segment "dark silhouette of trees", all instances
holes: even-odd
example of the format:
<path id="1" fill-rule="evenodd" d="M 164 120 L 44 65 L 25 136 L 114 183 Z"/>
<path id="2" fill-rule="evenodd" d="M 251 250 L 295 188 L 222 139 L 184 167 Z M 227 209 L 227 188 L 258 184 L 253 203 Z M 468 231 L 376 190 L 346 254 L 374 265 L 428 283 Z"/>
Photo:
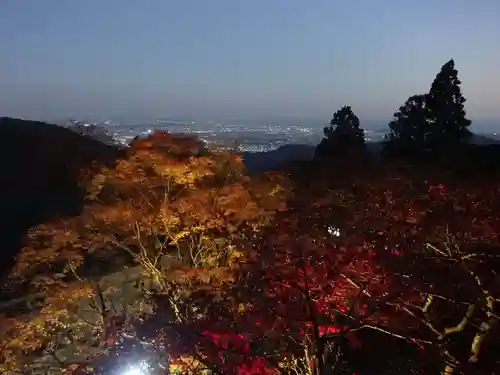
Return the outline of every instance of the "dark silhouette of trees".
<path id="1" fill-rule="evenodd" d="M 471 123 L 465 116 L 464 104 L 466 100 L 461 93 L 460 86 L 461 82 L 458 78 L 458 72 L 454 66 L 454 61 L 450 60 L 442 66 L 441 70 L 436 76 L 427 94 L 413 95 L 404 103 L 394 115 L 389 125 L 390 131 L 386 138 L 386 151 L 409 154 L 418 154 L 427 152 L 444 153 L 455 149 L 472 134 L 468 129 Z"/>
<path id="2" fill-rule="evenodd" d="M 471 123 L 466 117 L 464 106 L 466 100 L 461 92 L 460 86 L 461 82 L 458 78 L 458 72 L 455 68 L 455 64 L 453 59 L 452 59 L 442 66 L 441 70 L 436 76 L 431 86 L 427 99 L 427 103 L 429 111 L 429 120 L 432 138 L 431 143 L 437 147 L 441 147 L 444 142 L 454 144 L 464 141 L 471 134 L 468 129 Z"/>
<path id="3" fill-rule="evenodd" d="M 358 153 L 365 149 L 364 131 L 360 126 L 359 118 L 355 115 L 350 106 L 344 106 L 336 112 L 335 112 L 329 126 L 324 128 L 324 133 L 325 137 L 316 148 L 316 156 L 321 158 L 328 157 L 338 156 L 347 154 Z"/>
<path id="4" fill-rule="evenodd" d="M 429 131 L 428 123 L 427 102 L 426 95 L 412 95 L 399 109 L 393 116 L 393 120 L 389 123 L 390 131 L 386 138 L 387 147 L 393 152 L 404 150 L 407 151 L 413 151 L 425 149 Z"/>

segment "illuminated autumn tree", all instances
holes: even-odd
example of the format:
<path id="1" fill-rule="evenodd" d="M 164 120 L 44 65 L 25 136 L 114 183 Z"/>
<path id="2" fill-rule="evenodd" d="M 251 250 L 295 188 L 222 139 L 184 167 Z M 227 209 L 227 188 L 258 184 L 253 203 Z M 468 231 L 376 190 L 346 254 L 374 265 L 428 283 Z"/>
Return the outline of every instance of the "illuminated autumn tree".
<path id="1" fill-rule="evenodd" d="M 348 228 L 326 209 L 325 199 L 319 199 L 308 206 L 298 206 L 282 220 L 278 220 L 268 233 L 258 249 L 243 290 L 249 298 L 247 308 L 249 317 L 261 322 L 261 337 L 255 337 L 255 345 L 265 349 L 266 357 L 280 360 L 280 366 L 296 371 L 300 368 L 301 373 L 324 374 L 340 370 L 339 360 L 346 350 L 361 346 L 358 334 L 367 331 L 373 331 L 405 343 L 422 344 L 425 340 L 413 339 L 409 336 L 398 334 L 390 320 L 400 318 L 399 325 L 409 324 L 405 316 L 387 308 L 387 304 L 403 294 L 390 272 L 386 272 L 375 257 L 375 244 L 350 234 Z M 259 330 L 252 329 L 255 336 Z"/>
<path id="2" fill-rule="evenodd" d="M 404 342 L 422 345 L 424 341 L 396 333 L 391 320 L 396 316 L 401 317 L 399 325 L 408 325 L 409 319 L 387 307 L 388 301 L 393 301 L 404 293 L 394 282 L 392 276 L 382 268 L 375 257 L 375 245 L 361 237 L 355 237 L 341 221 L 341 215 L 336 215 L 329 211 L 331 195 L 310 200 L 302 206 L 297 200 L 289 211 L 282 212 L 274 221 L 273 226 L 265 230 L 254 250 L 239 269 L 237 280 L 231 284 L 230 303 L 211 304 L 212 312 L 196 322 L 194 332 L 205 332 L 207 337 L 205 341 L 192 340 L 203 348 L 200 352 L 205 354 L 204 361 L 211 364 L 220 372 L 228 374 L 238 373 L 242 363 L 248 366 L 257 359 L 266 365 L 267 371 L 279 371 L 283 373 L 326 374 L 333 369 L 341 351 L 348 346 L 354 347 L 360 344 L 356 334 L 363 331 L 373 331 Z"/>
<path id="3" fill-rule="evenodd" d="M 336 352 L 343 338 L 358 346 L 358 332 L 374 331 L 412 345 L 416 351 L 422 351 L 421 363 L 411 362 L 412 371 L 426 372 L 426 368 L 434 369 L 440 359 L 443 374 L 455 373 L 468 362 L 472 365 L 478 361 L 481 346 L 493 337 L 498 314 L 494 309 L 496 278 L 493 265 L 494 253 L 479 249 L 474 242 L 487 242 L 488 246 L 496 244 L 500 221 L 492 214 L 497 203 L 496 188 L 476 182 L 454 185 L 451 176 L 425 172 L 386 167 L 369 173 L 353 173 L 340 181 L 337 175 L 330 187 L 322 179 L 319 191 L 315 191 L 315 183 L 308 183 L 301 203 L 297 196 L 291 211 L 282 215 L 266 233 L 253 255 L 240 270 L 237 282 L 231 284 L 230 303 L 210 305 L 210 312 L 196 322 L 196 333 L 203 332 L 209 339 L 197 341 L 201 360 L 226 373 L 238 373 L 236 365 L 258 359 L 269 368 L 307 373 L 325 374 L 332 363 L 328 356 Z M 490 270 L 478 267 L 489 262 Z"/>
<path id="4" fill-rule="evenodd" d="M 341 338 L 347 338 L 351 329 L 361 327 L 359 317 L 364 311 L 364 307 L 358 303 L 359 292 L 351 283 L 351 279 L 369 281 L 370 289 L 384 282 L 382 274 L 377 275 L 377 268 L 370 263 L 368 257 L 359 257 L 358 249 L 339 249 L 328 238 L 327 228 L 315 227 L 307 225 L 307 219 L 300 220 L 300 216 L 286 218 L 274 231 L 270 232 L 259 250 L 250 279 L 254 288 L 249 310 L 263 322 L 264 329 L 274 334 L 266 336 L 267 345 L 282 362 L 282 366 L 296 366 L 300 363 L 303 373 L 326 374 L 329 354 L 338 354 Z M 350 334 L 349 339 L 355 343 L 355 337 Z"/>
<path id="5" fill-rule="evenodd" d="M 137 321 L 151 319 L 160 304 L 161 308 L 154 319 L 178 334 L 181 327 L 205 318 L 213 301 L 224 300 L 227 287 L 234 279 L 234 269 L 244 257 L 247 244 L 256 236 L 261 228 L 269 224 L 275 212 L 284 204 L 283 189 L 284 179 L 279 176 L 264 177 L 255 184 L 246 176 L 240 156 L 224 152 L 206 152 L 200 142 L 192 137 L 156 133 L 148 138 L 135 141 L 128 153 L 114 168 L 106 168 L 96 175 L 85 175 L 84 183 L 88 193 L 88 203 L 80 216 L 37 227 L 30 232 L 27 246 L 20 253 L 10 279 L 23 285 L 30 295 L 39 297 L 38 313 L 3 319 L 3 370 L 22 368 L 30 354 L 51 353 L 59 341 L 81 339 L 77 349 L 87 357 L 105 353 L 119 338 L 120 334 L 134 335 L 132 328 Z M 92 276 L 103 272 L 102 266 L 108 263 L 111 272 L 128 267 L 140 283 L 141 293 L 122 303 L 122 307 L 114 310 L 101 285 Z M 99 303 L 85 318 L 78 314 L 81 296 Z M 171 338 L 166 344 L 171 352 L 175 352 L 176 343 Z M 148 332 L 153 336 L 162 336 L 161 332 Z M 181 345 L 177 345 L 179 355 L 191 353 L 182 353 Z M 64 366 L 76 364 L 60 360 Z M 226 310 L 232 308 L 228 300 Z M 89 336 L 96 338 L 88 341 Z"/>
<path id="6" fill-rule="evenodd" d="M 216 271 L 223 273 L 206 278 L 208 271 L 191 266 L 178 269 L 166 280 L 178 290 L 190 291 L 183 298 L 182 311 L 175 309 L 176 304 L 172 302 L 172 294 L 163 292 L 156 294 L 155 299 L 159 312 L 156 325 L 161 327 L 170 341 L 175 341 L 175 345 L 170 347 L 170 351 L 185 353 L 183 357 L 178 355 L 174 365 L 184 369 L 200 366 L 215 373 L 248 375 L 253 374 L 276 374 L 278 361 L 271 361 L 259 351 L 252 350 L 253 345 L 261 345 L 258 323 L 260 317 L 250 314 L 247 309 L 250 296 L 242 285 L 247 286 L 245 276 L 252 258 L 252 247 L 261 236 L 264 229 L 269 227 L 270 221 L 275 212 L 285 210 L 284 199 L 288 181 L 278 174 L 266 174 L 257 177 L 246 185 L 247 190 L 263 210 L 262 222 L 256 225 L 254 219 L 250 219 L 246 224 L 238 225 L 237 238 L 233 241 L 244 249 L 238 261 Z M 170 317 L 175 316 L 174 322 Z M 243 211 L 239 213 L 246 215 Z"/>

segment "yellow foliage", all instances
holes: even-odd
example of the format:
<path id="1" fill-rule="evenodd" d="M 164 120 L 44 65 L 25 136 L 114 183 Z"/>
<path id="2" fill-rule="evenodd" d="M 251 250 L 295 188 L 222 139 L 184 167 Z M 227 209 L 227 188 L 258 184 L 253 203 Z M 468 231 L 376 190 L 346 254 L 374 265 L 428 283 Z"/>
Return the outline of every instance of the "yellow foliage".
<path id="1" fill-rule="evenodd" d="M 179 295 L 189 295 L 191 290 L 203 285 L 209 288 L 218 288 L 233 280 L 236 265 L 244 261 L 247 233 L 256 232 L 270 221 L 277 210 L 285 201 L 285 180 L 277 174 L 254 181 L 246 177 L 241 156 L 223 152 L 191 157 L 170 155 L 171 147 L 154 146 L 154 142 L 143 142 L 141 147 L 131 150 L 127 158 L 118 162 L 115 168 L 104 168 L 87 186 L 89 200 L 81 216 L 35 227 L 30 232 L 27 244 L 18 257 L 11 278 L 24 279 L 31 286 L 31 292 L 43 292 L 45 298 L 39 314 L 27 320 L 18 321 L 9 328 L 8 350 L 3 354 L 5 363 L 21 364 L 19 353 L 38 349 L 45 341 L 56 340 L 55 333 L 65 319 L 74 315 L 73 310 L 80 299 L 92 296 L 93 290 L 85 280 L 81 265 L 86 263 L 88 258 L 97 255 L 108 263 L 118 254 L 132 254 L 136 265 L 142 266 L 145 274 L 162 292 L 177 290 Z M 163 135 L 160 139 L 173 140 Z M 184 303 L 180 297 L 176 303 Z M 34 273 L 41 274 L 33 279 Z"/>
<path id="2" fill-rule="evenodd" d="M 181 240 L 189 236 L 190 232 L 189 230 L 184 230 L 175 234 L 171 239 L 171 244 L 178 244 L 180 240 Z"/>

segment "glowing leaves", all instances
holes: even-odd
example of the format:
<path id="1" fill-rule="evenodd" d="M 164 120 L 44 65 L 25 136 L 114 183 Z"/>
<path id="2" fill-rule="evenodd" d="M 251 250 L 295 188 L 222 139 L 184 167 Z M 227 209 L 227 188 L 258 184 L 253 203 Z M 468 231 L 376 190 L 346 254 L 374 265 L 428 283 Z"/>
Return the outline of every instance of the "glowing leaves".
<path id="1" fill-rule="evenodd" d="M 191 152 L 173 151 L 176 148 L 174 142 L 176 138 L 166 133 L 155 133 L 149 139 L 151 142 L 151 147 L 142 148 L 133 146 L 130 154 L 132 159 L 145 171 L 150 171 L 159 177 L 166 181 L 170 181 L 177 184 L 189 186 L 193 186 L 198 182 L 206 178 L 214 175 L 215 159 L 211 156 L 189 156 Z M 139 141 L 136 146 L 140 145 L 141 141 Z M 148 142 L 148 140 L 143 141 Z"/>
<path id="2" fill-rule="evenodd" d="M 181 185 L 184 185 L 192 187 L 198 182 L 204 178 L 209 177 L 213 174 L 212 170 L 213 166 L 213 160 L 208 157 L 198 158 L 191 158 L 187 161 L 177 161 L 165 157 L 157 160 L 149 160 L 152 164 L 152 168 L 157 175 L 161 177 L 166 181 L 170 180 L 174 183 Z"/>
<path id="3" fill-rule="evenodd" d="M 17 357 L 30 352 L 41 347 L 44 338 L 46 325 L 43 319 L 37 318 L 27 322 L 20 320 L 11 320 L 9 328 L 5 333 L 3 337 L 3 343 L 6 350 L 10 351 L 12 357 L 14 355 Z M 21 358 L 17 358 L 18 362 Z M 13 354 L 17 352 L 17 355 Z"/>
<path id="4" fill-rule="evenodd" d="M 51 339 L 46 335 L 59 326 L 64 326 L 63 320 L 66 320 L 83 300 L 93 297 L 93 289 L 89 284 L 74 282 L 70 284 L 59 284 L 59 288 L 52 288 L 46 291 L 41 307 L 37 314 L 29 314 L 15 319 L 16 325 L 11 327 L 10 334 L 14 337 L 11 342 L 10 346 L 15 347 L 19 339 L 26 343 L 20 346 L 24 348 L 30 347 L 36 342 L 41 342 L 42 339 Z"/>
<path id="5" fill-rule="evenodd" d="M 192 228 L 198 227 L 206 229 L 220 229 L 223 224 L 223 221 L 218 212 L 214 202 L 217 191 L 214 189 L 193 189 L 195 190 L 186 191 L 183 196 L 170 203 L 171 212 L 177 215 L 183 226 L 194 227 Z"/>
<path id="6" fill-rule="evenodd" d="M 211 369 L 215 369 L 218 373 L 222 373 L 228 375 L 278 375 L 280 372 L 264 357 L 253 353 L 251 346 L 251 335 L 228 331 L 215 332 L 210 330 L 203 330 L 201 333 L 200 345 L 203 349 L 202 356 L 207 367 Z"/>
<path id="7" fill-rule="evenodd" d="M 284 174 L 274 173 L 265 173 L 265 174 L 257 176 L 248 184 L 248 190 L 252 196 L 260 202 L 259 207 L 270 215 L 272 215 L 278 211 L 286 211 L 286 206 L 287 202 L 291 197 L 292 191 L 292 187 L 290 182 Z"/>
<path id="8" fill-rule="evenodd" d="M 97 336 L 102 324 L 92 328 L 78 314 L 80 301 L 93 299 L 95 293 L 85 279 L 91 275 L 99 278 L 107 273 L 126 273 L 125 266 L 137 271 L 145 297 L 140 299 L 141 308 L 130 311 L 130 320 L 161 310 L 160 300 L 170 307 L 162 310 L 170 321 L 182 322 L 186 327 L 202 322 L 212 325 L 223 320 L 222 316 L 246 315 L 249 311 L 238 311 L 238 301 L 233 292 L 239 276 L 249 258 L 252 242 L 276 214 L 276 209 L 284 205 L 286 193 L 286 179 L 277 175 L 252 180 L 245 176 L 241 156 L 228 153 L 192 153 L 194 145 L 188 140 L 177 146 L 170 135 L 160 134 L 143 141 L 137 141 L 124 159 L 120 160 L 114 168 L 104 168 L 87 185 L 87 203 L 80 216 L 37 227 L 30 232 L 28 243 L 19 256 L 12 277 L 24 279 L 30 292 L 44 292 L 38 303 L 37 313 L 9 327 L 10 345 L 16 357 L 24 347 L 28 351 L 56 343 L 60 333 L 70 333 L 78 337 L 86 330 L 90 330 Z"/>
<path id="9" fill-rule="evenodd" d="M 177 356 L 170 361 L 169 369 L 169 373 L 173 375 L 193 375 L 202 373 L 206 368 L 206 366 L 198 360 L 192 357 L 184 356 Z"/>
<path id="10" fill-rule="evenodd" d="M 141 216 L 137 208 L 130 204 L 130 202 L 120 200 L 111 205 L 104 205 L 88 206 L 83 214 L 88 221 L 87 225 L 98 229 L 98 230 L 111 225 L 118 226 L 116 225 L 122 226 L 128 230 L 132 229 L 132 224 L 141 219 Z M 143 214 L 145 217 L 147 213 L 145 211 Z"/>
<path id="11" fill-rule="evenodd" d="M 86 198 L 90 200 L 95 200 L 102 190 L 103 187 L 106 181 L 106 177 L 103 173 L 98 173 L 92 177 L 90 182 L 86 187 L 85 185 L 86 191 Z"/>
<path id="12" fill-rule="evenodd" d="M 224 216 L 229 218 L 229 220 L 237 224 L 255 221 L 261 213 L 257 204 L 252 198 L 248 191 L 241 185 L 237 184 L 233 184 L 228 186 L 223 187 L 220 192 L 220 196 L 217 198 L 216 203 L 219 209 Z"/>
<path id="13" fill-rule="evenodd" d="M 56 264 L 63 266 L 67 264 L 79 265 L 83 259 L 81 248 L 71 246 L 78 241 L 78 235 L 67 227 L 64 222 L 57 222 L 52 226 L 44 225 L 31 229 L 28 234 L 29 240 L 29 245 L 22 250 L 17 257 L 16 262 L 11 272 L 11 277 L 19 278 L 32 277 L 33 273 L 43 272 L 43 269 Z"/>
<path id="14" fill-rule="evenodd" d="M 168 228 L 172 228 L 177 227 L 181 224 L 181 219 L 178 212 L 176 212 L 170 204 L 165 202 L 160 205 L 160 209 L 157 215 L 157 218 L 161 224 Z"/>
<path id="15" fill-rule="evenodd" d="M 182 284 L 189 285 L 193 283 L 197 283 L 215 286 L 224 283 L 234 281 L 234 276 L 230 269 L 223 267 L 216 267 L 218 268 L 204 269 L 189 268 L 173 270 L 166 276 L 167 280 L 173 281 Z"/>
<path id="16" fill-rule="evenodd" d="M 204 143 L 200 139 L 193 135 L 179 134 L 173 134 L 163 131 L 156 131 L 148 136 L 147 138 L 140 138 L 134 139 L 131 145 L 132 152 L 136 153 L 143 152 L 149 154 L 161 154 L 179 157 L 186 157 L 194 155 L 199 155 L 204 149 Z"/>
<path id="17" fill-rule="evenodd" d="M 319 345 L 320 337 L 327 335 L 338 335 L 360 326 L 362 322 L 368 324 L 385 323 L 387 316 L 382 312 L 368 311 L 368 303 L 374 303 L 392 288 L 391 278 L 368 252 L 374 249 L 369 239 L 363 238 L 362 211 L 356 212 L 358 206 L 356 194 L 339 190 L 335 191 L 325 189 L 322 196 L 310 196 L 307 189 L 303 196 L 294 196 L 289 213 L 277 215 L 272 227 L 262 232 L 262 238 L 255 250 L 255 255 L 249 264 L 242 294 L 251 301 L 251 308 L 241 313 L 249 320 L 260 320 L 273 334 L 262 338 L 257 334 L 258 328 L 252 327 L 252 337 L 256 346 L 264 343 L 274 355 L 293 355 L 300 357 L 304 354 L 303 339 L 311 353 L 315 353 L 314 345 Z M 337 223 L 340 228 L 339 236 L 328 235 L 328 227 Z M 357 235 L 351 223 L 361 227 L 361 236 Z M 281 189 L 269 190 L 271 196 Z"/>
<path id="18" fill-rule="evenodd" d="M 61 284 L 62 288 L 55 293 L 46 297 L 45 302 L 47 306 L 52 306 L 59 309 L 66 309 L 71 308 L 80 302 L 82 299 L 91 298 L 93 297 L 95 291 L 91 284 L 77 280 L 70 283 Z"/>
<path id="19" fill-rule="evenodd" d="M 101 172 L 109 179 L 110 177 L 114 178 L 110 182 L 126 182 L 131 185 L 136 184 L 140 184 L 144 182 L 146 178 L 144 170 L 136 158 L 129 158 L 129 159 L 119 160 L 114 169 L 105 169 Z"/>
<path id="20" fill-rule="evenodd" d="M 179 242 L 183 239 L 184 239 L 190 235 L 190 231 L 186 230 L 184 230 L 175 234 L 170 240 L 170 244 L 175 245 L 179 244 Z"/>

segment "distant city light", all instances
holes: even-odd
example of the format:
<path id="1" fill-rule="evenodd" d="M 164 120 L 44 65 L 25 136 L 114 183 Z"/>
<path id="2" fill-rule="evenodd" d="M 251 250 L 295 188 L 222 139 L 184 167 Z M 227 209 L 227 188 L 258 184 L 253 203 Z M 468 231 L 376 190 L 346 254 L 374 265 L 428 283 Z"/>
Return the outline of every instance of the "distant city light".
<path id="1" fill-rule="evenodd" d="M 238 149 L 243 152 L 256 153 L 275 150 L 285 145 L 297 144 L 302 145 L 316 146 L 321 140 L 323 136 L 323 127 L 318 124 L 291 125 L 265 122 L 259 123 L 252 122 L 246 123 L 225 123 L 212 120 L 208 121 L 199 121 L 187 120 L 183 121 L 166 119 L 153 119 L 149 121 L 135 124 L 127 123 L 119 123 L 112 121 L 106 121 L 95 124 L 89 121 L 81 121 L 73 120 L 69 122 L 68 126 L 80 128 L 87 130 L 96 126 L 107 130 L 114 129 L 109 135 L 122 145 L 127 145 L 136 136 L 147 136 L 156 130 L 167 130 L 173 133 L 197 133 L 202 140 L 210 144 L 215 143 L 221 146 L 226 145 L 230 149 L 234 148 L 234 141 L 238 144 Z M 370 143 L 382 141 L 387 130 L 365 129 L 365 141 Z M 491 142 L 494 143 L 498 136 L 498 132 L 492 132 L 484 136 L 493 138 Z"/>

